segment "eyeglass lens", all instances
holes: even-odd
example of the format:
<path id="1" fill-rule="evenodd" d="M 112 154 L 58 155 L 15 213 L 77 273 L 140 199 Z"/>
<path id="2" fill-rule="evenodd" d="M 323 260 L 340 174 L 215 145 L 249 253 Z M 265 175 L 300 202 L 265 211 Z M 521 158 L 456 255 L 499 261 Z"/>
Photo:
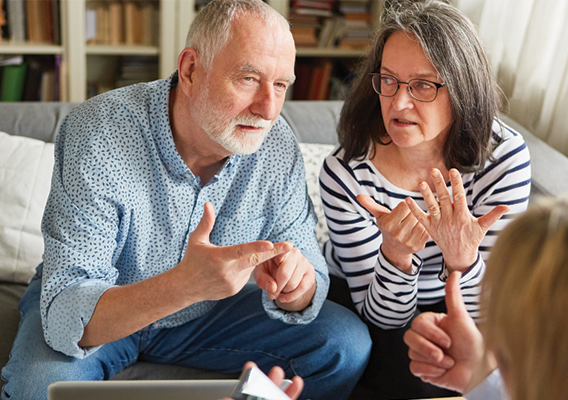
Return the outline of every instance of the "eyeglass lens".
<path id="1" fill-rule="evenodd" d="M 428 81 L 417 79 L 413 79 L 407 82 L 411 96 L 417 100 L 429 102 L 434 100 L 437 95 L 437 87 L 432 83 Z M 374 90 L 381 95 L 388 97 L 394 96 L 397 92 L 401 83 L 394 76 L 378 74 L 372 76 L 372 82 Z"/>

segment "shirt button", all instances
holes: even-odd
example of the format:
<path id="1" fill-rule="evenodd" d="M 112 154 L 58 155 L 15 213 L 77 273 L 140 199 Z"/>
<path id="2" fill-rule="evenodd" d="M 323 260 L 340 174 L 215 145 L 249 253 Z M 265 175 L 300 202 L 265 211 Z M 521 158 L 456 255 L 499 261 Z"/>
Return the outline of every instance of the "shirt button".
<path id="1" fill-rule="evenodd" d="M 168 166 L 168 171 L 170 171 L 170 173 L 173 169 L 173 167 L 172 166 Z"/>
<path id="2" fill-rule="evenodd" d="M 186 172 L 185 177 L 189 179 L 191 178 L 191 175 L 188 173 L 187 174 Z"/>
<path id="3" fill-rule="evenodd" d="M 152 326 L 154 329 L 158 329 L 159 328 L 159 324 L 156 322 L 157 323 L 153 323 Z"/>

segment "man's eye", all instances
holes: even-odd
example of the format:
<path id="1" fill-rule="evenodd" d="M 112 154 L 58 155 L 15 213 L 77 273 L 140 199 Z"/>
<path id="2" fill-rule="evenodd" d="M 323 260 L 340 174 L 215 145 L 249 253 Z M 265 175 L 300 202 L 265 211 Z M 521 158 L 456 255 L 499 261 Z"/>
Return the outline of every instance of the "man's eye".
<path id="1" fill-rule="evenodd" d="M 248 82 L 251 82 L 255 79 L 252 77 L 244 77 L 243 79 Z"/>
<path id="2" fill-rule="evenodd" d="M 287 88 L 287 84 L 283 83 L 277 83 L 279 82 L 275 83 L 275 86 L 279 88 L 279 89 L 283 89 L 286 90 Z"/>

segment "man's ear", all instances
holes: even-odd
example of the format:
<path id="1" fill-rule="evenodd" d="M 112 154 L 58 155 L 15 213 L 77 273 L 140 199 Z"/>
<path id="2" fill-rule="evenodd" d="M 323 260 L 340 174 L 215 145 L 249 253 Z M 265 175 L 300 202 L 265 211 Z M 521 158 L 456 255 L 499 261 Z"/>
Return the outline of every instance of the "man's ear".
<path id="1" fill-rule="evenodd" d="M 200 77 L 199 71 L 203 69 L 197 53 L 192 47 L 187 47 L 182 50 L 178 58 L 178 72 L 179 80 L 178 85 L 182 90 L 186 96 L 191 97 L 195 86 Z"/>

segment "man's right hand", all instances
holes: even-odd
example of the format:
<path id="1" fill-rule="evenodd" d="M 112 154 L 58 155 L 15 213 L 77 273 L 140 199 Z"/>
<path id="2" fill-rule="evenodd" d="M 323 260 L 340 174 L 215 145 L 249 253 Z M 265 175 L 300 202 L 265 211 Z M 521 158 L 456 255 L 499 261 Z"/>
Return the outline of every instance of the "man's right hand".
<path id="1" fill-rule="evenodd" d="M 410 369 L 413 374 L 425 381 L 438 386 L 463 393 L 467 393 L 484 380 L 496 366 L 493 356 L 485 350 L 483 339 L 473 320 L 468 314 L 464 304 L 459 284 L 461 274 L 453 271 L 446 283 L 446 299 L 447 314 L 423 313 L 416 317 L 413 321 L 410 329 L 405 332 L 404 341 L 409 347 Z"/>
<path id="2" fill-rule="evenodd" d="M 213 206 L 207 202 L 204 207 L 204 214 L 195 231 L 191 233 L 184 257 L 180 263 L 166 272 L 132 284 L 110 288 L 100 297 L 92 317 L 86 326 L 79 345 L 83 347 L 90 347 L 103 344 L 123 338 L 164 317 L 195 303 L 206 300 L 217 300 L 231 296 L 239 292 L 247 282 L 254 267 L 272 258 L 290 251 L 294 247 L 288 242 L 274 244 L 267 241 L 261 241 L 225 247 L 216 246 L 210 243 L 209 236 L 215 222 Z"/>
<path id="3" fill-rule="evenodd" d="M 190 235 L 184 257 L 176 267 L 184 271 L 188 287 L 192 288 L 192 296 L 198 296 L 191 299 L 191 303 L 206 300 L 219 300 L 233 295 L 239 292 L 249 280 L 252 271 L 256 266 L 281 254 L 287 253 L 293 249 L 291 242 L 274 243 L 267 241 L 259 241 L 223 247 L 210 244 L 209 237 L 215 223 L 215 215 L 213 207 L 209 202 L 204 204 L 204 213 L 200 222 L 196 228 Z"/>

